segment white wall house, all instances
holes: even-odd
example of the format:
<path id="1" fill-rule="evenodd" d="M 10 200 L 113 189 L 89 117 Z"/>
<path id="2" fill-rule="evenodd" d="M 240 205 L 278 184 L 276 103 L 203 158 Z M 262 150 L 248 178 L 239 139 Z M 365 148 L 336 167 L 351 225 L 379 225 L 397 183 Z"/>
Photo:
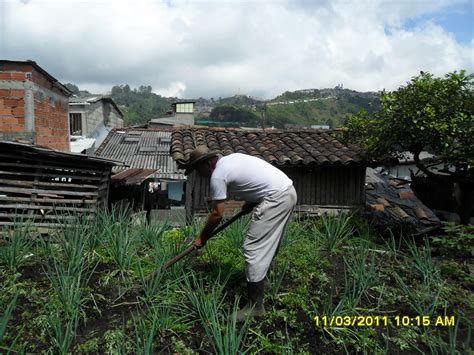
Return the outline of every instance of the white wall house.
<path id="1" fill-rule="evenodd" d="M 113 98 L 103 96 L 93 97 L 84 98 L 72 97 L 69 101 L 69 114 L 71 142 L 71 152 L 91 154 L 97 149 L 106 137 L 109 131 L 114 128 L 119 128 L 123 127 L 123 114 L 112 99 Z"/>

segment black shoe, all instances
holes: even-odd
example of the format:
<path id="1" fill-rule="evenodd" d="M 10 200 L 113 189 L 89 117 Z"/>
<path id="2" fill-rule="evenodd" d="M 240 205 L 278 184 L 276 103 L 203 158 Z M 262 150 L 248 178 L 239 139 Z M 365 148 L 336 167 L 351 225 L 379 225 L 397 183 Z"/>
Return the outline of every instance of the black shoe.
<path id="1" fill-rule="evenodd" d="M 265 280 L 255 283 L 253 282 L 248 282 L 247 287 L 248 297 L 249 299 L 247 303 L 242 309 L 238 311 L 236 317 L 238 322 L 242 322 L 248 317 L 262 317 L 265 313 L 265 309 L 263 303 L 264 292 L 264 288 Z"/>

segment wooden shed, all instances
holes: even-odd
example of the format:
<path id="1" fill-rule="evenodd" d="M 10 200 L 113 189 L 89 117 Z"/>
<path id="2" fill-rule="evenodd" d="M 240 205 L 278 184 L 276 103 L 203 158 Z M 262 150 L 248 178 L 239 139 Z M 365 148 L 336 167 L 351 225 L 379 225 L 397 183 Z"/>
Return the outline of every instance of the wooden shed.
<path id="1" fill-rule="evenodd" d="M 65 153 L 38 146 L 9 142 L 0 142 L 0 226 L 11 226 L 16 223 L 28 221 L 32 226 L 46 228 L 58 226 L 64 221 L 70 219 L 73 214 L 86 214 L 93 213 L 97 207 L 105 205 L 107 201 L 111 171 L 116 162 L 104 159 L 91 157 L 79 154 Z"/>
<path id="2" fill-rule="evenodd" d="M 129 127 L 112 130 L 96 152 L 97 156 L 123 162 L 124 166 L 113 167 L 113 172 L 110 203 L 116 203 L 122 200 L 126 200 L 137 210 L 147 210 L 147 216 L 153 219 L 164 219 L 179 222 L 185 220 L 183 190 L 186 178 L 183 170 L 178 169 L 176 162 L 170 157 L 171 129 L 157 129 Z M 173 195 L 173 186 L 180 186 L 177 195 Z"/>
<path id="3" fill-rule="evenodd" d="M 303 212 L 318 213 L 327 209 L 353 209 L 364 206 L 365 200 L 365 175 L 366 163 L 358 156 L 356 147 L 345 145 L 337 140 L 335 131 L 321 130 L 281 131 L 277 130 L 259 131 L 249 131 L 240 129 L 218 128 L 205 127 L 205 128 L 188 127 L 176 129 L 172 135 L 171 154 L 174 160 L 181 166 L 187 163 L 191 151 L 200 145 L 207 145 L 209 149 L 220 151 L 223 156 L 236 152 L 243 153 L 259 157 L 274 165 L 286 173 L 292 180 L 298 195 L 298 209 Z M 190 214 L 203 212 L 209 208 L 209 179 L 202 178 L 194 172 L 188 176 L 186 187 L 186 207 Z"/>

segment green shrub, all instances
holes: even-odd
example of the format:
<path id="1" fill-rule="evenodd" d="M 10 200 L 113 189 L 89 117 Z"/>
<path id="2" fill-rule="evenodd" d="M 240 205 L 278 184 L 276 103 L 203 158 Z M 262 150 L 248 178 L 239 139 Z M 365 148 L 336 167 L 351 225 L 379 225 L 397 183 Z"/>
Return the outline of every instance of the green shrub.
<path id="1" fill-rule="evenodd" d="M 442 228 L 445 234 L 443 235 L 432 237 L 433 244 L 440 247 L 443 252 L 451 256 L 456 256 L 464 258 L 470 258 L 474 257 L 474 226 L 470 225 L 459 225 L 449 222 L 443 222 L 443 226 Z"/>

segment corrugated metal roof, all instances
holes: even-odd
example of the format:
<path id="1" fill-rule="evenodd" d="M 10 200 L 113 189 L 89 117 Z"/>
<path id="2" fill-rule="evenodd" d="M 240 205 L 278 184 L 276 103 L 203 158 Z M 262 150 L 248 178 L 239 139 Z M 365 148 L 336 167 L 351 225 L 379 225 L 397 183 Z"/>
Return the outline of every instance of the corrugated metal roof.
<path id="1" fill-rule="evenodd" d="M 170 180 L 171 176 L 176 179 L 186 179 L 182 170 L 178 169 L 170 154 L 170 149 L 171 131 L 152 129 L 123 128 L 112 130 L 96 152 L 96 156 L 122 161 L 129 167 L 119 167 L 113 171 L 122 171 L 129 168 L 154 169 L 158 171 L 153 175 L 157 178 L 165 177 Z M 156 147 L 156 150 L 148 149 L 150 147 Z"/>
<path id="2" fill-rule="evenodd" d="M 81 153 L 83 150 L 88 149 L 94 146 L 96 139 L 92 138 L 81 138 L 70 142 L 71 152 L 74 153 Z"/>
<path id="3" fill-rule="evenodd" d="M 112 176 L 112 181 L 121 184 L 130 185 L 139 184 L 145 180 L 153 175 L 156 171 L 155 169 L 151 169 L 131 168 L 118 173 Z"/>
<path id="4" fill-rule="evenodd" d="M 120 161 L 115 160 L 112 158 L 88 156 L 88 155 L 58 151 L 43 146 L 6 141 L 0 141 L 0 151 L 3 152 L 15 151 L 19 154 L 28 153 L 60 160 L 71 165 L 85 163 L 94 163 L 94 164 L 111 166 L 120 164 Z"/>

